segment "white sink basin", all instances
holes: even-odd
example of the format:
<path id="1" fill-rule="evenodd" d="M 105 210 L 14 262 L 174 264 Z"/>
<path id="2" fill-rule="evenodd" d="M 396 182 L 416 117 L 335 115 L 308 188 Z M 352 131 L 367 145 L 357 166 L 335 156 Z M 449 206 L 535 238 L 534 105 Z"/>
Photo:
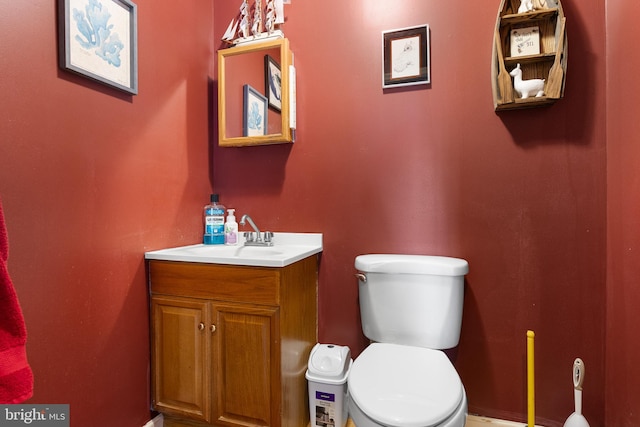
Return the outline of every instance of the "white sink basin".
<path id="1" fill-rule="evenodd" d="M 187 254 L 195 256 L 206 256 L 229 257 L 239 258 L 244 257 L 268 257 L 282 255 L 283 251 L 272 247 L 234 246 L 214 245 L 195 245 L 181 248 L 181 251 Z"/>
<path id="2" fill-rule="evenodd" d="M 158 250 L 144 253 L 146 259 L 189 262 L 209 263 L 235 265 L 274 267 L 283 267 L 322 251 L 322 233 L 274 233 L 274 245 L 269 247 L 244 246 L 244 237 L 236 246 L 216 245 L 205 245 L 201 244 Z"/>

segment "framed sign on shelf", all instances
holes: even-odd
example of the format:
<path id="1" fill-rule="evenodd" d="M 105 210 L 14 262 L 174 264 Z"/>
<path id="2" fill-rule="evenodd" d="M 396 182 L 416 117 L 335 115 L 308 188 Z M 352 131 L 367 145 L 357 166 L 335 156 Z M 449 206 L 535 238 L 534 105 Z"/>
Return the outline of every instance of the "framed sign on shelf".
<path id="1" fill-rule="evenodd" d="M 138 94 L 137 43 L 137 6 L 129 0 L 59 0 L 59 67 L 133 95 Z"/>
<path id="2" fill-rule="evenodd" d="M 383 31 L 382 35 L 383 49 L 383 88 L 387 88 L 416 85 L 427 84 L 431 82 L 430 77 L 429 26 L 425 24 L 419 26 Z"/>
<path id="3" fill-rule="evenodd" d="M 540 55 L 540 36 L 539 27 L 535 26 L 534 27 L 518 28 L 512 29 L 510 35 L 510 57 L 517 57 L 535 55 Z"/>

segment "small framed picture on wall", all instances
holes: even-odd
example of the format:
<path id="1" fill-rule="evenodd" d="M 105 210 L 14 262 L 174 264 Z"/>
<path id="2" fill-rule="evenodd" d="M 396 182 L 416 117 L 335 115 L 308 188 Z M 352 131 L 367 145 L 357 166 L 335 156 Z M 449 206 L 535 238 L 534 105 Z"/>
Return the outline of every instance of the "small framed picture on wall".
<path id="1" fill-rule="evenodd" d="M 383 31 L 382 35 L 383 49 L 383 88 L 387 88 L 416 85 L 427 84 L 431 82 L 430 77 L 429 26 L 425 25 Z"/>
<path id="2" fill-rule="evenodd" d="M 281 113 L 282 99 L 282 78 L 280 65 L 269 55 L 265 55 L 265 94 L 268 100 L 269 108 Z"/>
<path id="3" fill-rule="evenodd" d="M 255 89 L 246 83 L 243 87 L 244 96 L 243 119 L 243 136 L 262 136 L 267 134 L 268 103 L 267 98 L 260 93 Z"/>
<path id="4" fill-rule="evenodd" d="M 137 6 L 129 0 L 58 0 L 59 63 L 61 68 L 133 95 L 138 94 L 137 39 Z"/>

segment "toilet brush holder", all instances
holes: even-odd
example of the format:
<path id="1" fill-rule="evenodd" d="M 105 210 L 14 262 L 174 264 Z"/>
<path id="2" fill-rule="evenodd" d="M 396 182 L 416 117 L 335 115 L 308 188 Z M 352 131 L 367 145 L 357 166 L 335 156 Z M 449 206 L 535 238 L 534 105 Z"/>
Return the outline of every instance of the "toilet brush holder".
<path id="1" fill-rule="evenodd" d="M 582 392 L 585 370 L 584 362 L 580 358 L 576 358 L 573 365 L 573 381 L 574 389 L 575 411 L 567 419 L 564 424 L 564 427 L 590 427 L 589 423 L 582 414 Z"/>

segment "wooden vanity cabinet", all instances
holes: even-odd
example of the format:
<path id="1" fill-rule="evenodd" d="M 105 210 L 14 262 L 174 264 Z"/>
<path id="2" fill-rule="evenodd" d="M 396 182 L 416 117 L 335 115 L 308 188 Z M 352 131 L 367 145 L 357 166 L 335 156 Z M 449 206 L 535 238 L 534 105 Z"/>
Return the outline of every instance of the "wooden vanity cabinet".
<path id="1" fill-rule="evenodd" d="M 237 266 L 153 260 L 148 262 L 151 297 L 152 401 L 154 409 L 165 415 L 164 426 L 244 426 L 300 427 L 308 424 L 307 385 L 304 375 L 310 351 L 317 341 L 317 256 L 311 256 L 288 266 L 278 268 Z"/>

